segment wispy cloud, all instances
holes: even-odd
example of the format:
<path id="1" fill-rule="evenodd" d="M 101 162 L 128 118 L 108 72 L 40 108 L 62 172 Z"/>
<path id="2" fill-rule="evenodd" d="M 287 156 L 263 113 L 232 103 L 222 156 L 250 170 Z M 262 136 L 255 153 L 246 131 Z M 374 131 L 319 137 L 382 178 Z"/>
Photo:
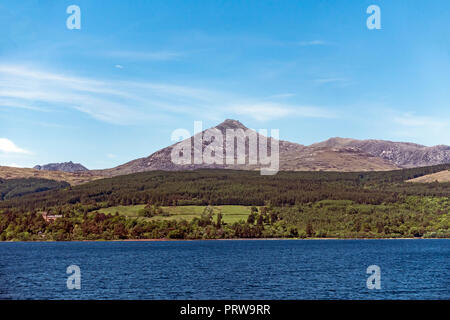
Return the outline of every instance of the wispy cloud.
<path id="1" fill-rule="evenodd" d="M 349 86 L 353 85 L 356 83 L 352 79 L 344 77 L 320 77 L 322 78 L 317 78 L 313 80 L 313 84 L 314 83 L 318 86 L 331 86 L 341 88 L 345 88 Z"/>
<path id="2" fill-rule="evenodd" d="M 343 82 L 348 82 L 348 79 L 344 78 L 319 78 L 321 79 L 317 79 L 313 80 L 317 83 L 322 84 L 330 83 Z"/>
<path id="3" fill-rule="evenodd" d="M 118 81 L 107 81 L 66 75 L 28 68 L 21 66 L 0 65 L 0 106 L 8 107 L 25 108 L 36 110 L 45 110 L 64 107 L 83 112 L 101 121 L 118 124 L 130 124 L 151 119 L 155 115 L 154 108 L 159 96 L 158 90 L 135 89 L 132 83 L 126 83 Z"/>
<path id="4" fill-rule="evenodd" d="M 297 45 L 302 46 L 320 46 L 327 45 L 328 43 L 328 42 L 321 40 L 313 40 L 309 41 L 301 41 L 296 43 Z"/>
<path id="5" fill-rule="evenodd" d="M 296 94 L 294 93 L 280 93 L 278 94 L 270 95 L 270 96 L 266 98 L 270 99 L 283 99 L 290 98 L 296 96 Z"/>
<path id="6" fill-rule="evenodd" d="M 174 60 L 178 59 L 184 55 L 180 52 L 166 51 L 157 51 L 153 52 L 145 51 L 113 51 L 106 53 L 106 55 L 122 59 L 130 60 L 153 61 L 163 61 Z"/>
<path id="7" fill-rule="evenodd" d="M 39 111 L 46 112 L 51 111 L 41 106 L 35 106 L 34 103 L 30 102 L 26 103 L 17 101 L 13 98 L 14 99 L 0 99 L 0 109 L 1 107 L 8 108 L 13 108 L 29 110 L 34 111 Z"/>
<path id="8" fill-rule="evenodd" d="M 27 68 L 22 66 L 0 65 L 0 107 L 5 106 L 28 108 L 38 111 L 61 108 L 66 108 L 84 113 L 100 121 L 123 125 L 145 123 L 154 120 L 159 120 L 174 113 L 194 115 L 205 118 L 217 118 L 232 111 L 235 115 L 246 115 L 254 119 L 263 121 L 273 117 L 329 117 L 329 112 L 313 106 L 287 105 L 275 102 L 281 99 L 294 96 L 290 93 L 272 96 L 270 104 L 267 97 L 258 98 L 243 96 L 228 92 L 223 92 L 216 90 L 172 84 L 143 81 L 127 81 L 96 79 L 75 76 Z"/>
<path id="9" fill-rule="evenodd" d="M 420 115 L 409 113 L 398 114 L 398 113 L 385 120 L 388 123 L 394 124 L 390 128 L 399 139 L 405 139 L 432 146 L 430 145 L 444 144 L 449 145 L 450 137 L 450 120 L 447 116 L 436 117 L 438 116 Z"/>
<path id="10" fill-rule="evenodd" d="M 28 151 L 17 146 L 10 140 L 6 138 L 0 138 L 0 152 L 7 153 L 29 154 L 32 153 Z"/>
<path id="11" fill-rule="evenodd" d="M 393 117 L 394 122 L 401 125 L 409 127 L 414 127 L 443 128 L 449 126 L 449 121 L 441 118 L 435 118 L 427 116 L 419 116 L 409 113 L 407 113 L 400 116 Z"/>
<path id="12" fill-rule="evenodd" d="M 24 167 L 16 163 L 4 163 L 6 164 L 1 164 L 4 166 L 17 168 L 21 168 Z"/>
<path id="13" fill-rule="evenodd" d="M 321 108 L 308 106 L 296 106 L 273 103 L 263 102 L 264 103 L 246 104 L 241 104 L 233 105 L 230 109 L 234 114 L 240 115 L 249 116 L 258 121 L 267 121 L 273 119 L 288 117 L 317 118 L 333 118 L 337 116 L 329 111 Z"/>

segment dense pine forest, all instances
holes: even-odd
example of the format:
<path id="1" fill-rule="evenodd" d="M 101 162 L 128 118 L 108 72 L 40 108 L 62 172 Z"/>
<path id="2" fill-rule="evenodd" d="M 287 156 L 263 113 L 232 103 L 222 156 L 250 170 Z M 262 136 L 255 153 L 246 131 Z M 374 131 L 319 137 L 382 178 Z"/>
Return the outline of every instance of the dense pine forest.
<path id="1" fill-rule="evenodd" d="M 38 178 L 34 178 L 28 179 L 24 178 L 22 179 L 9 179 L 11 180 L 0 179 L 0 200 L 6 200 L 34 193 L 51 190 L 66 188 L 70 186 L 68 182 L 56 181 Z"/>
<path id="2" fill-rule="evenodd" d="M 40 181 L 1 181 L 0 222 L 0 240 L 64 240 L 163 239 L 198 239 L 275 237 L 294 238 L 328 237 L 349 238 L 415 237 L 450 237 L 450 183 L 434 183 L 424 184 L 404 182 L 409 179 L 436 172 L 450 169 L 450 164 L 437 166 L 382 172 L 345 173 L 341 172 L 280 172 L 274 176 L 261 176 L 258 171 L 204 170 L 177 172 L 163 172 L 159 171 L 140 173 L 99 180 L 73 187 L 59 183 Z M 230 223 L 224 222 L 220 214 L 213 214 L 212 206 L 239 205 L 252 207 L 247 219 Z M 163 207 L 188 206 L 205 206 L 202 214 L 190 220 L 172 220 Z M 131 218 L 118 213 L 108 214 L 100 212 L 103 207 L 146 205 L 141 218 Z M 63 216 L 55 221 L 44 221 L 41 212 Z M 165 216 L 158 220 L 153 216 Z"/>

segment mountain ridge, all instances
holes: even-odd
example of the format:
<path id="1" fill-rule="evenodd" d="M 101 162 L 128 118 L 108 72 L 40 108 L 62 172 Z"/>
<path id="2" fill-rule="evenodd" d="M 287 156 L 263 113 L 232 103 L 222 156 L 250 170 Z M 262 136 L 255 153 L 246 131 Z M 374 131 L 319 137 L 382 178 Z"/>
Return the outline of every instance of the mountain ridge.
<path id="1" fill-rule="evenodd" d="M 71 173 L 82 172 L 90 171 L 88 169 L 79 163 L 74 163 L 71 161 L 68 162 L 56 163 L 51 163 L 43 165 L 37 165 L 33 167 L 33 169 L 47 171 L 59 171 Z"/>
<path id="2" fill-rule="evenodd" d="M 339 148 L 335 150 L 320 145 L 313 147 L 278 139 L 280 156 L 280 163 L 279 170 L 284 171 L 370 171 L 381 170 L 379 171 L 400 169 L 400 167 L 391 162 L 353 148 Z M 189 143 L 188 140 L 191 139 L 191 153 L 194 154 L 193 136 L 189 138 L 159 150 L 146 157 L 139 158 L 110 169 L 98 170 L 93 171 L 96 174 L 106 176 L 114 176 L 131 173 L 157 170 L 170 171 L 205 169 L 205 168 L 220 169 L 259 170 L 261 166 L 247 164 L 243 165 L 235 164 L 231 165 L 227 164 L 197 164 L 175 165 L 171 160 L 170 156 L 173 148 L 181 143 Z M 211 129 L 217 129 L 224 133 L 227 129 L 238 130 L 250 130 L 238 120 L 231 119 L 227 119 Z M 204 136 L 207 129 L 196 134 L 195 137 Z M 251 132 L 256 134 L 258 141 L 263 136 L 253 130 Z M 269 150 L 273 138 L 267 137 Z M 208 144 L 203 140 L 202 147 L 202 153 Z M 248 160 L 249 156 L 247 148 L 246 149 L 245 159 Z M 248 147 L 248 141 L 245 146 Z"/>
<path id="3" fill-rule="evenodd" d="M 331 148 L 342 148 L 346 147 L 357 148 L 362 151 L 372 155 L 392 162 L 401 168 L 409 168 L 442 164 L 446 163 L 450 163 L 450 146 L 442 145 L 436 145 L 431 147 L 409 142 L 395 142 L 387 140 L 370 139 L 362 140 L 347 138 L 334 137 L 324 141 L 310 145 L 310 147 L 321 147 L 325 146 Z"/>
<path id="4" fill-rule="evenodd" d="M 414 143 L 372 139 L 361 140 L 349 138 L 333 137 L 324 141 L 308 145 L 304 145 L 283 140 L 277 140 L 279 145 L 279 171 L 286 171 L 384 171 L 427 166 L 450 163 L 450 146 L 440 145 L 429 147 Z M 107 169 L 89 170 L 80 164 L 73 163 L 72 161 L 38 166 L 41 171 L 51 172 L 84 173 L 91 175 L 86 180 L 102 177 L 110 177 L 134 173 L 159 170 L 164 171 L 175 171 L 203 169 L 261 170 L 261 165 L 249 164 L 248 139 L 245 143 L 245 164 L 238 164 L 235 157 L 235 163 L 231 164 L 227 162 L 218 164 L 197 164 L 191 163 L 179 165 L 172 162 L 171 155 L 175 147 L 182 143 L 191 143 L 191 156 L 200 151 L 203 152 L 213 141 L 202 140 L 201 150 L 194 143 L 195 138 L 204 138 L 207 128 L 194 136 L 168 146 L 154 152 L 148 156 L 135 159 L 115 167 Z M 224 135 L 228 129 L 234 130 L 239 137 L 244 138 L 242 135 L 249 132 L 256 135 L 257 140 L 264 138 L 268 140 L 267 150 L 271 150 L 271 142 L 276 141 L 271 137 L 266 137 L 247 127 L 238 120 L 228 119 L 209 129 L 217 129 Z M 25 176 L 35 176 L 39 174 L 26 171 Z M 21 176 L 15 170 L 13 176 Z"/>

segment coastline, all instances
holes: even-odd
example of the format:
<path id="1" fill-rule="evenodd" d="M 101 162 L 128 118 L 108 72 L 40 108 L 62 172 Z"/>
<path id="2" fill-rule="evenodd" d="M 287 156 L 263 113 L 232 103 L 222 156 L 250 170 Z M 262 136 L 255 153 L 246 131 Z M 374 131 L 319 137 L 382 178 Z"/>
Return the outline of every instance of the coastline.
<path id="1" fill-rule="evenodd" d="M 47 240 L 25 241 L 0 241 L 0 243 L 28 243 L 65 242 L 132 242 L 185 242 L 208 241 L 274 241 L 303 241 L 301 240 L 312 241 L 325 240 L 329 241 L 342 240 L 405 240 L 450 240 L 450 238 L 424 238 L 418 237 L 414 238 L 408 237 L 410 238 L 244 238 L 222 239 L 133 239 L 111 240 L 77 240 L 63 241 Z"/>

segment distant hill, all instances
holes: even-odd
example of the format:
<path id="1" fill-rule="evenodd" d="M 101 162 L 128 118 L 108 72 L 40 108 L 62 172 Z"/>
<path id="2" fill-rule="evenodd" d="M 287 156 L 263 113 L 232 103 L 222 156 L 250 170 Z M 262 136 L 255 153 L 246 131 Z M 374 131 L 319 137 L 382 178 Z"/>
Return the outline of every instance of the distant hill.
<path id="1" fill-rule="evenodd" d="M 28 168 L 21 168 L 0 166 L 0 179 L 10 179 L 33 178 L 39 178 L 58 181 L 65 181 L 72 185 L 76 185 L 88 182 L 94 180 L 101 178 L 95 175 L 88 171 L 86 172 L 81 172 L 71 173 L 60 171 L 53 171 L 39 170 Z"/>
<path id="2" fill-rule="evenodd" d="M 71 161 L 67 162 L 61 163 L 52 163 L 44 165 L 36 165 L 33 169 L 39 170 L 52 171 L 59 171 L 72 173 L 89 171 L 87 168 L 82 165 L 78 163 L 74 163 Z"/>

